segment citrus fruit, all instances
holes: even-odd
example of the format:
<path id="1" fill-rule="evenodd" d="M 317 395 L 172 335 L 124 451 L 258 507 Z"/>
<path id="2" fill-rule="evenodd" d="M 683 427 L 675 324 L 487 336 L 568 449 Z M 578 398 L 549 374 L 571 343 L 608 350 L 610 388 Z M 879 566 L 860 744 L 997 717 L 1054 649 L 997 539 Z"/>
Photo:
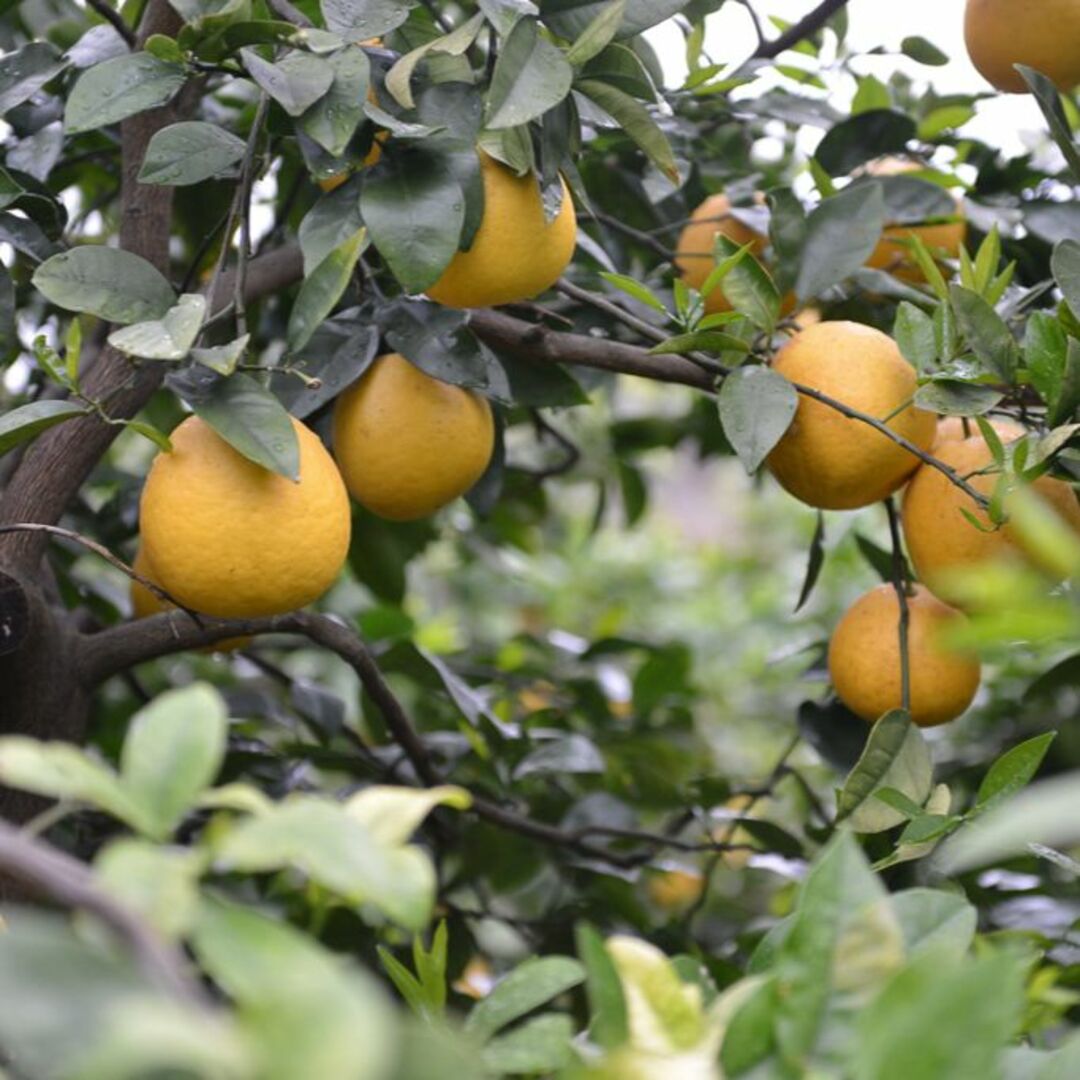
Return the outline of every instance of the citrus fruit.
<path id="1" fill-rule="evenodd" d="M 893 585 L 883 584 L 862 595 L 844 614 L 831 637 L 828 656 L 829 671 L 838 696 L 849 709 L 872 723 L 888 712 L 901 707 L 900 605 Z M 973 700 L 980 681 L 980 666 L 976 659 L 947 649 L 939 640 L 942 633 L 965 616 L 933 596 L 926 588 L 917 585 L 907 600 L 911 719 L 920 727 L 942 725 L 962 714 Z"/>
<path id="2" fill-rule="evenodd" d="M 802 394 L 791 426 L 767 458 L 770 470 L 785 489 L 810 506 L 828 509 L 854 509 L 882 499 L 897 489 L 920 463 L 914 455 L 863 421 L 846 417 L 833 408 Z M 777 353 L 772 368 L 792 381 L 812 388 L 877 419 L 921 449 L 927 449 L 934 440 L 936 415 L 907 405 L 916 391 L 916 375 L 891 338 L 876 329 L 850 322 L 822 322 L 800 331 Z"/>
<path id="3" fill-rule="evenodd" d="M 1024 64 L 1044 73 L 1064 92 L 1080 83 L 1080 0 L 968 0 L 965 15 L 965 39 L 970 58 L 983 77 L 1000 91 L 1027 93 L 1028 87 L 1013 65 Z"/>
<path id="4" fill-rule="evenodd" d="M 701 873 L 697 870 L 672 868 L 649 875 L 646 880 L 646 892 L 651 902 L 663 911 L 682 911 L 690 907 L 698 901 L 702 894 L 705 882 Z"/>
<path id="5" fill-rule="evenodd" d="M 994 530 L 986 514 L 978 508 L 974 500 L 937 469 L 925 465 L 918 469 L 905 493 L 902 519 L 907 548 L 917 574 L 932 590 L 939 591 L 945 571 L 975 566 L 997 558 L 1021 553 L 1019 541 L 1008 524 Z M 998 472 L 990 472 L 994 456 L 982 436 L 978 433 L 968 438 L 942 442 L 935 447 L 934 455 L 982 494 L 990 496 L 998 480 Z M 1080 505 L 1069 485 L 1053 477 L 1042 476 L 1033 483 L 1032 490 L 1042 498 L 1080 534 Z M 981 530 L 965 517 L 965 510 L 983 525 Z"/>
<path id="6" fill-rule="evenodd" d="M 139 619 L 170 610 L 175 610 L 174 606 L 160 598 L 137 579 L 133 578 L 130 581 L 130 596 L 133 618 Z M 253 639 L 249 636 L 242 636 L 222 640 L 199 651 L 208 652 L 225 652 L 246 648 Z M 157 580 L 141 545 L 137 550 L 132 567 L 136 573 L 156 584 Z"/>
<path id="7" fill-rule="evenodd" d="M 158 454 L 150 470 L 140 503 L 140 528 L 146 557 L 160 585 L 186 607 L 219 617 L 257 617 L 290 611 L 316 600 L 336 578 L 348 551 L 351 522 L 347 494 L 333 461 L 313 432 L 298 421 L 292 421 L 300 445 L 299 481 L 295 482 L 263 468 L 244 457 L 199 417 L 188 417 L 172 432 L 172 451 Z"/>
<path id="8" fill-rule="evenodd" d="M 429 297 L 439 303 L 454 308 L 474 308 L 503 304 L 532 298 L 555 283 L 572 258 L 577 234 L 576 215 L 568 188 L 562 180 L 563 198 L 559 211 L 551 222 L 546 220 L 540 191 L 535 175 L 520 176 L 482 151 L 480 157 L 484 204 L 482 220 L 469 250 L 457 252 L 437 282 L 426 291 Z"/>
<path id="9" fill-rule="evenodd" d="M 398 353 L 380 356 L 359 380 L 338 397 L 333 414 L 333 453 L 350 494 L 362 505 L 385 519 L 404 521 L 425 517 L 468 491 L 486 470 L 494 447 L 494 422 L 488 401 L 474 392 L 442 382 L 422 372 Z"/>
<path id="10" fill-rule="evenodd" d="M 981 437 L 977 422 L 973 419 L 967 420 L 967 427 L 965 431 L 964 418 L 955 416 L 939 418 L 934 444 L 935 448 L 943 443 L 961 441 L 968 438 Z M 1008 419 L 1000 418 L 992 418 L 989 422 L 1000 438 L 1006 444 L 1022 437 L 1026 434 L 1026 429 L 1020 424 Z"/>

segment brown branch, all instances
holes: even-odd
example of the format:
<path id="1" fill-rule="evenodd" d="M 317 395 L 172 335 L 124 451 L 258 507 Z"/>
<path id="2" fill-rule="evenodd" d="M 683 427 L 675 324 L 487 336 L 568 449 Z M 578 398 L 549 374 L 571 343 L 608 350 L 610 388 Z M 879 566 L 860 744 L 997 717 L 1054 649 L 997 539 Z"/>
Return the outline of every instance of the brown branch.
<path id="1" fill-rule="evenodd" d="M 90 912 L 117 933 L 130 947 L 137 963 L 148 979 L 173 997 L 203 1007 L 208 1006 L 209 1000 L 199 985 L 188 973 L 188 965 L 182 954 L 167 942 L 137 914 L 105 892 L 96 881 L 90 869 L 79 861 L 37 840 L 0 820 L 0 868 L 50 898 L 68 907 Z"/>
<path id="2" fill-rule="evenodd" d="M 901 687 L 901 708 L 911 713 L 911 688 L 909 634 L 910 624 L 909 595 L 909 584 L 905 570 L 905 562 L 901 538 L 900 520 L 893 497 L 889 497 L 884 500 L 888 518 L 891 539 L 893 579 L 892 584 L 897 597 L 899 613 L 898 622 L 898 629 Z"/>
<path id="3" fill-rule="evenodd" d="M 820 5 L 774 40 L 762 42 L 752 55 L 752 59 L 773 59 L 783 52 L 795 46 L 818 31 L 832 16 L 847 4 L 848 0 L 824 0 Z"/>
<path id="4" fill-rule="evenodd" d="M 87 0 L 88 5 L 101 17 L 111 24 L 128 46 L 134 48 L 136 44 L 136 34 L 126 23 L 118 11 L 109 6 L 108 0 Z"/>

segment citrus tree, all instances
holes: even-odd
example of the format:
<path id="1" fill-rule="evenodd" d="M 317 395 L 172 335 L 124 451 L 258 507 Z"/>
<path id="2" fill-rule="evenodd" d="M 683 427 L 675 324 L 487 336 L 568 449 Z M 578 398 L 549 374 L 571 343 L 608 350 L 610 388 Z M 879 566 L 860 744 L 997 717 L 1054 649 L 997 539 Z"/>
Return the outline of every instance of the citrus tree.
<path id="1" fill-rule="evenodd" d="M 949 59 L 930 39 L 905 37 L 884 78 L 849 41 L 846 0 L 824 0 L 788 23 L 751 0 L 128 0 L 8 0 L 1 27 L 0 316 L 0 873 L 8 900 L 0 943 L 0 1065 L 11 1077 L 461 1078 L 1072 1077 L 1080 1070 L 1075 945 L 1078 815 L 1080 472 L 1080 154 L 1074 141 L 1080 4 L 969 0 L 964 18 L 969 57 L 986 81 L 945 96 L 931 77 Z M 1019 157 L 964 133 L 981 103 L 1000 92 L 1030 95 L 1044 126 Z M 729 54 L 712 29 L 735 17 L 757 32 L 751 56 Z M 673 78 L 653 45 L 673 29 L 687 73 Z"/>

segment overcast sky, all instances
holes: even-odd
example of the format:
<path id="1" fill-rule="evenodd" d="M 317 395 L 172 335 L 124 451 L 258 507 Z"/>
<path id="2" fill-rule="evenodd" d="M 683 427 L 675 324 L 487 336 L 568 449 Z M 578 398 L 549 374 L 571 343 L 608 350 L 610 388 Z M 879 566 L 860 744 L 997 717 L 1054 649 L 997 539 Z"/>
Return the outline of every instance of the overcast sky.
<path id="1" fill-rule="evenodd" d="M 942 93 L 991 89 L 969 62 L 963 40 L 963 3 L 959 0 L 851 0 L 849 7 L 849 44 L 858 50 L 882 46 L 896 51 L 904 37 L 915 35 L 926 37 L 952 58 L 944 67 L 925 67 L 901 57 L 868 58 L 857 62 L 859 73 L 874 74 L 884 80 L 898 65 L 916 80 L 929 81 Z M 980 104 L 977 116 L 961 131 L 1015 154 L 1026 146 L 1025 133 L 1042 133 L 1045 125 L 1030 95 L 1004 95 Z M 757 41 L 748 14 L 741 4 L 729 3 L 709 19 L 706 50 L 718 62 L 738 60 L 751 53 Z M 680 84 L 686 73 L 683 35 L 672 22 L 653 31 L 651 37 L 673 84 Z M 818 0 L 754 0 L 761 17 L 774 15 L 794 22 L 815 7 Z"/>

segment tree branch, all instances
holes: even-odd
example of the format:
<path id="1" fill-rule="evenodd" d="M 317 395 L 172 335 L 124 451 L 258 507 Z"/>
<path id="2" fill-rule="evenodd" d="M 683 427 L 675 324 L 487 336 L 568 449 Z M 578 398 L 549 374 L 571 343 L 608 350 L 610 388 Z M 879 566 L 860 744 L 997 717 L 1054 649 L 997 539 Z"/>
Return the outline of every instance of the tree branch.
<path id="1" fill-rule="evenodd" d="M 209 1005 L 209 1000 L 199 985 L 188 973 L 188 965 L 182 954 L 164 940 L 139 915 L 117 901 L 100 887 L 89 868 L 79 861 L 35 839 L 0 820 L 0 868 L 63 905 L 93 913 L 128 943 L 141 970 L 157 986 L 174 997 L 202 1007 Z"/>
<path id="2" fill-rule="evenodd" d="M 833 15 L 847 4 L 848 0 L 824 0 L 820 5 L 774 40 L 761 42 L 750 59 L 772 59 L 816 33 Z"/>
<path id="3" fill-rule="evenodd" d="M 129 47 L 136 47 L 136 34 L 126 23 L 120 13 L 109 6 L 108 0 L 87 0 L 88 5 L 114 28 Z"/>

